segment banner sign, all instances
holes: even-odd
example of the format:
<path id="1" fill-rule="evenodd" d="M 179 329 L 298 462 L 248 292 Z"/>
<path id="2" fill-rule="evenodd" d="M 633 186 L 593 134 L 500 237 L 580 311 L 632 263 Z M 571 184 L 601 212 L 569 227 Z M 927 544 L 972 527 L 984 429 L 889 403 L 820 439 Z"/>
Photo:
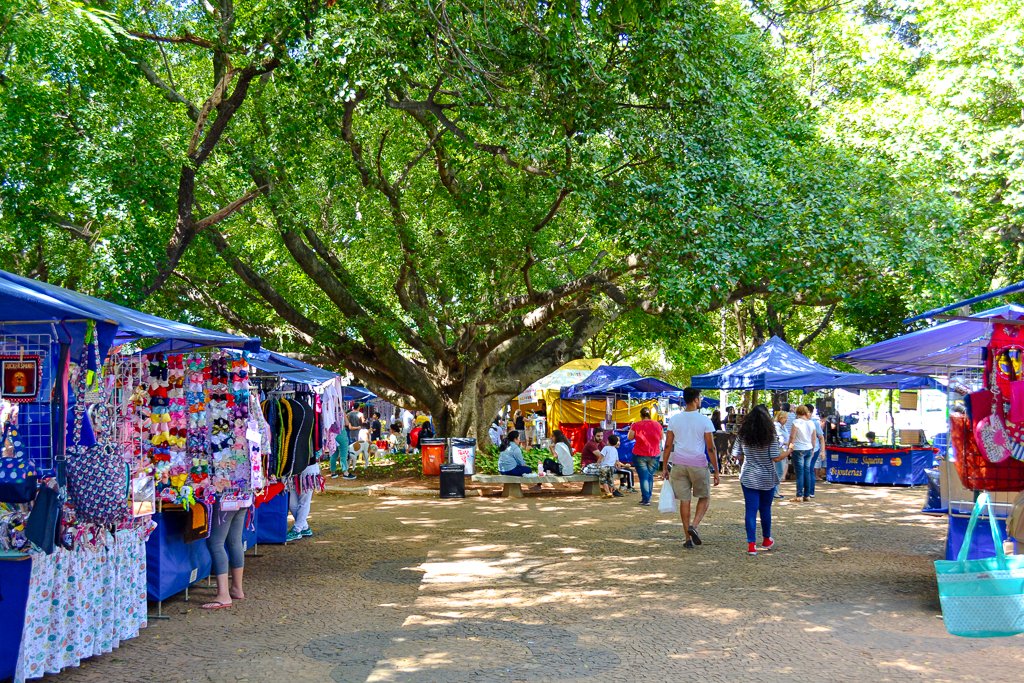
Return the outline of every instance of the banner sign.
<path id="1" fill-rule="evenodd" d="M 845 483 L 912 486 L 925 484 L 927 480 L 924 470 L 932 465 L 936 450 L 932 448 L 917 449 L 865 448 L 827 447 L 827 478 L 828 482 Z"/>

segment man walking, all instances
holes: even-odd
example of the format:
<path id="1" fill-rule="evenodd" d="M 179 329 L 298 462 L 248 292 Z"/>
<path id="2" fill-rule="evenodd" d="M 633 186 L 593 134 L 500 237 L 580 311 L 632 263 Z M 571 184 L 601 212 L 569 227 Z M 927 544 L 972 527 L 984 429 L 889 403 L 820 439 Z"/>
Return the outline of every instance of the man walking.
<path id="1" fill-rule="evenodd" d="M 709 506 L 711 485 L 708 466 L 709 457 L 715 487 L 720 483 L 718 457 L 713 438 L 714 427 L 710 419 L 699 412 L 701 390 L 687 386 L 683 395 L 685 409 L 672 417 L 668 422 L 666 440 L 662 461 L 663 478 L 669 480 L 675 497 L 680 503 L 680 515 L 686 539 L 683 547 L 689 549 L 702 543 L 698 528 Z M 691 521 L 691 498 L 697 496 L 697 504 Z M 668 469 L 668 462 L 672 463 L 671 474 Z"/>

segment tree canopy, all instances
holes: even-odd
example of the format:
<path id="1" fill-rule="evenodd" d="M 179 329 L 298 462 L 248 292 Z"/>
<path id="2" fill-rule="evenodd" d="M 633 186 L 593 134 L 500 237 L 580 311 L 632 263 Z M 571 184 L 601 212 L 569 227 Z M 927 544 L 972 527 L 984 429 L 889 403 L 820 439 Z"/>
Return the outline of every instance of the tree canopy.
<path id="1" fill-rule="evenodd" d="M 389 398 L 431 411 L 445 434 L 473 433 L 526 384 L 597 343 L 632 354 L 641 348 L 694 372 L 719 364 L 722 309 L 727 311 L 729 351 L 778 329 L 825 350 L 830 334 L 858 342 L 886 332 L 917 303 L 1015 272 L 1011 244 L 1020 224 L 1019 121 L 1010 111 L 1020 91 L 1019 51 L 990 48 L 1002 74 L 953 66 L 982 59 L 971 46 L 1020 4 L 953 16 L 929 5 L 912 22 L 875 2 L 817 8 L 804 3 L 666 1 L 657 3 L 446 2 L 380 4 L 356 0 L 228 0 L 159 4 L 130 1 L 31 0 L 0 4 L 0 214 L 3 266 L 161 313 L 262 336 L 267 345 L 344 368 Z M 956 80 L 976 96 L 955 98 L 947 85 Z M 973 263 L 977 243 L 992 260 Z M 934 115 L 946 133 L 927 130 Z"/>

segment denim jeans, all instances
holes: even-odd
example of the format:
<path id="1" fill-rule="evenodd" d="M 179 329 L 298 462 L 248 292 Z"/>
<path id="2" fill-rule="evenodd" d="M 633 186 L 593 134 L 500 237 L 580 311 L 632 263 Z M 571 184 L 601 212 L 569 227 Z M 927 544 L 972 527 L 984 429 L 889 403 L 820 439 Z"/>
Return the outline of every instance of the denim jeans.
<path id="1" fill-rule="evenodd" d="M 809 495 L 813 497 L 815 493 L 816 471 L 817 464 L 822 456 L 822 451 L 818 448 L 814 453 L 810 460 L 808 467 L 810 477 L 809 482 Z"/>
<path id="2" fill-rule="evenodd" d="M 756 542 L 756 527 L 757 517 L 760 513 L 763 539 L 771 539 L 771 528 L 772 520 L 771 511 L 775 489 L 768 489 L 764 490 L 754 489 L 741 485 L 745 504 L 745 525 L 748 544 Z"/>
<path id="3" fill-rule="evenodd" d="M 500 471 L 500 474 L 506 476 L 520 476 L 536 471 L 527 465 L 515 466 L 512 470 L 504 471 Z"/>
<path id="4" fill-rule="evenodd" d="M 813 450 L 794 450 L 792 454 L 793 465 L 795 469 L 796 475 L 797 497 L 809 497 L 811 482 L 813 478 L 813 471 L 809 468 L 813 454 Z"/>
<path id="5" fill-rule="evenodd" d="M 248 512 L 246 508 L 230 511 L 221 511 L 219 504 L 214 506 L 210 522 L 211 527 L 210 534 L 206 540 L 212 563 L 211 574 L 216 575 L 226 575 L 229 569 L 244 568 L 244 554 L 242 538 L 245 520 Z"/>
<path id="6" fill-rule="evenodd" d="M 777 474 L 779 478 L 780 484 L 776 486 L 773 490 L 773 495 L 778 496 L 783 476 L 785 469 L 785 465 L 786 461 L 785 459 L 775 462 L 775 467 Z"/>
<path id="7" fill-rule="evenodd" d="M 654 478 L 659 469 L 659 458 L 656 456 L 634 456 L 634 464 L 637 470 L 639 480 L 641 495 L 641 502 L 648 502 L 652 499 L 653 491 Z"/>

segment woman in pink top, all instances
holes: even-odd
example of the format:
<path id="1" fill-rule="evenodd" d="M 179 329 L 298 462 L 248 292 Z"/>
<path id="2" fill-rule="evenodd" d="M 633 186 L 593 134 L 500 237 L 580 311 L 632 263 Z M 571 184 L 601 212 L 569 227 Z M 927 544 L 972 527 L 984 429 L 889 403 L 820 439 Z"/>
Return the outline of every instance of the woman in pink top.
<path id="1" fill-rule="evenodd" d="M 640 410 L 641 421 L 633 424 L 628 434 L 628 438 L 635 441 L 633 449 L 634 462 L 640 480 L 641 498 L 640 505 L 649 506 L 652 497 L 654 477 L 659 467 L 659 460 L 663 435 L 663 428 L 661 424 L 651 419 L 651 412 L 649 408 L 645 407 Z"/>

